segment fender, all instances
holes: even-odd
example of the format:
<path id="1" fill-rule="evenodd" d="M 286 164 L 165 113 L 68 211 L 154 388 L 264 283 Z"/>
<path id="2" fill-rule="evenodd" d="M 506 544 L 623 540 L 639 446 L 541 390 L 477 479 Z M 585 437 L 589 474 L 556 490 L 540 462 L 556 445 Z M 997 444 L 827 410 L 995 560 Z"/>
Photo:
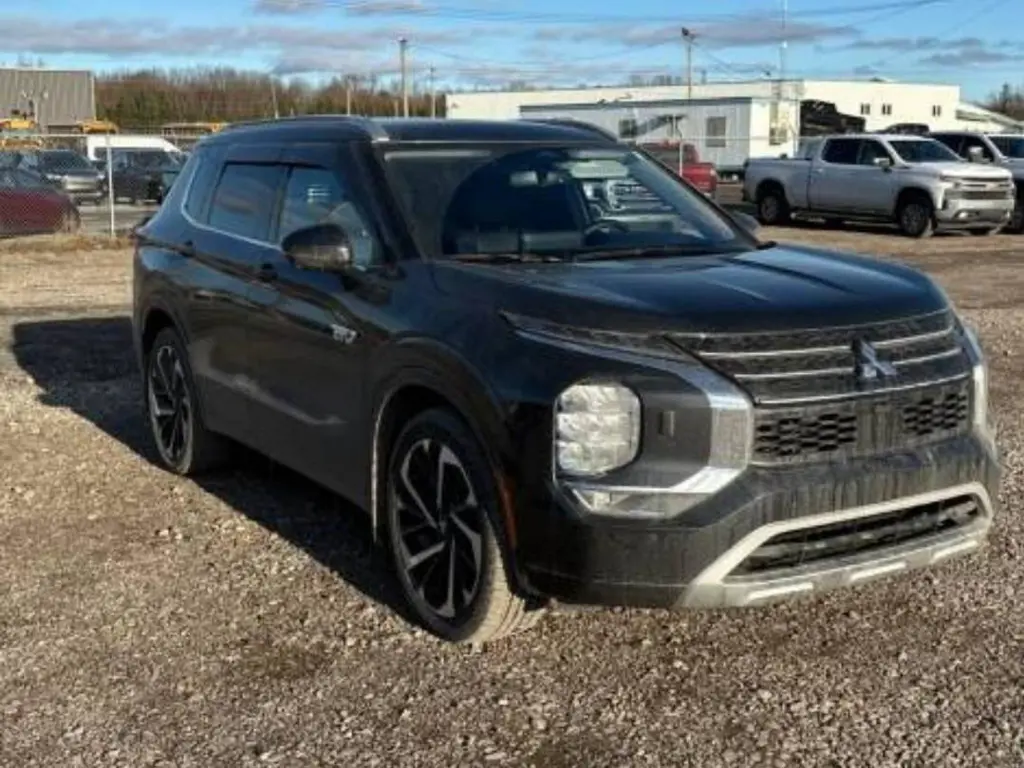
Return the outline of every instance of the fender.
<path id="1" fill-rule="evenodd" d="M 510 553 L 515 544 L 515 525 L 510 496 L 511 490 L 503 457 L 509 455 L 511 442 L 505 423 L 503 405 L 493 390 L 464 357 L 449 347 L 431 339 L 421 338 L 409 338 L 399 341 L 386 352 L 386 361 L 368 380 L 368 390 L 377 393 L 373 402 L 372 430 L 369 443 L 371 456 L 369 504 L 373 534 L 376 541 L 380 525 L 381 481 L 380 468 L 383 458 L 381 441 L 384 418 L 395 396 L 407 387 L 416 386 L 428 389 L 450 403 L 464 419 L 483 449 L 490 464 L 498 470 L 498 491 L 504 502 L 498 529 Z"/>

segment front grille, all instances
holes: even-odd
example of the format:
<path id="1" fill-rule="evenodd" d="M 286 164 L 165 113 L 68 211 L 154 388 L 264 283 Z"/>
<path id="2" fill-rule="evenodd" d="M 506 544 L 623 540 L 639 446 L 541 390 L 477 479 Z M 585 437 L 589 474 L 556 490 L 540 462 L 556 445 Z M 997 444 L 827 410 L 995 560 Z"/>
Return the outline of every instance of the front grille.
<path id="1" fill-rule="evenodd" d="M 961 199 L 982 201 L 991 200 L 1008 200 L 1012 198 L 1012 190 L 1009 188 L 1001 189 L 979 190 L 965 190 L 960 193 Z"/>
<path id="2" fill-rule="evenodd" d="M 970 368 L 952 312 L 944 311 L 915 318 L 866 326 L 741 334 L 672 334 L 669 338 L 676 344 L 744 387 L 758 405 L 777 405 L 826 399 L 840 399 L 851 395 L 907 388 L 967 377 Z M 875 358 L 887 368 L 884 374 L 875 365 L 863 370 L 864 357 L 855 353 L 855 345 L 865 341 L 874 348 Z M 877 373 L 873 378 L 862 374 Z"/>
<path id="3" fill-rule="evenodd" d="M 974 522 L 983 513 L 975 497 L 963 496 L 941 501 L 919 505 L 873 516 L 783 533 L 771 538 L 752 553 L 731 573 L 731 577 L 757 575 L 821 563 L 830 559 L 862 554 L 907 543 L 919 538 L 948 531 Z"/>
<path id="4" fill-rule="evenodd" d="M 888 394 L 884 397 L 870 397 L 799 408 L 757 408 L 755 419 L 754 463 L 768 465 L 863 456 L 903 448 L 911 448 L 966 432 L 970 425 L 970 387 L 967 380 L 950 384 Z"/>

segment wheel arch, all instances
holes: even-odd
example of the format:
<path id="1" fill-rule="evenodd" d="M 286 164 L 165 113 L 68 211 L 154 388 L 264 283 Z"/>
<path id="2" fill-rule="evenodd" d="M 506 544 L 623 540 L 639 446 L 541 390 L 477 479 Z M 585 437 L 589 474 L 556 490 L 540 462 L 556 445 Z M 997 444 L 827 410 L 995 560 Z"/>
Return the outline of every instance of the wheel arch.
<path id="1" fill-rule="evenodd" d="M 500 400 L 483 378 L 466 359 L 450 348 L 433 341 L 413 340 L 399 343 L 396 353 L 390 357 L 388 366 L 372 379 L 369 390 L 375 393 L 369 445 L 371 456 L 368 503 L 374 540 L 378 540 L 384 517 L 386 468 L 392 443 L 405 423 L 419 413 L 437 407 L 449 409 L 464 422 L 483 450 L 485 459 L 493 472 L 501 507 L 497 512 L 500 518 L 497 530 L 507 560 L 508 572 L 518 579 L 513 554 L 516 543 L 516 525 L 511 481 L 504 457 L 508 455 L 510 440 Z"/>
<path id="2" fill-rule="evenodd" d="M 934 208 L 938 207 L 935 199 L 931 191 L 921 186 L 914 185 L 910 185 L 900 189 L 896 196 L 893 214 L 897 216 L 902 205 L 911 200 L 916 199 L 923 198 Z"/>
<path id="3" fill-rule="evenodd" d="M 769 191 L 776 190 L 780 192 L 784 200 L 788 200 L 784 184 L 776 178 L 767 178 L 760 181 L 756 188 L 754 198 L 756 202 L 760 197 Z"/>

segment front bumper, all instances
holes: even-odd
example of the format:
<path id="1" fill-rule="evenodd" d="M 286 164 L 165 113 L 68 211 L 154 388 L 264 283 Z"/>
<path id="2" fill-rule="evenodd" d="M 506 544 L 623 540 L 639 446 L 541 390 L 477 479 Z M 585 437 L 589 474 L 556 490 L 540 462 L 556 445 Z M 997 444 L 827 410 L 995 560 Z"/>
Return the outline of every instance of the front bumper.
<path id="1" fill-rule="evenodd" d="M 985 225 L 996 226 L 1007 223 L 1010 219 L 1015 203 L 1014 199 L 1009 197 L 1004 200 L 976 200 L 946 197 L 943 202 L 942 207 L 935 211 L 936 223 L 939 228 L 948 229 Z"/>
<path id="2" fill-rule="evenodd" d="M 662 524 L 583 517 L 564 507 L 565 502 L 554 502 L 544 534 L 531 536 L 521 556 L 521 570 L 531 591 L 569 603 L 612 604 L 652 607 L 749 606 L 869 581 L 886 575 L 929 566 L 953 556 L 976 550 L 984 541 L 992 520 L 1001 470 L 992 441 L 973 433 L 911 451 L 856 460 L 782 469 L 750 469 L 724 490 L 695 507 L 676 520 Z M 882 515 L 925 504 L 963 498 L 974 499 L 978 514 L 967 523 L 950 529 L 929 531 L 895 544 L 744 575 L 739 568 L 746 558 L 774 536 L 848 522 L 866 523 Z"/>

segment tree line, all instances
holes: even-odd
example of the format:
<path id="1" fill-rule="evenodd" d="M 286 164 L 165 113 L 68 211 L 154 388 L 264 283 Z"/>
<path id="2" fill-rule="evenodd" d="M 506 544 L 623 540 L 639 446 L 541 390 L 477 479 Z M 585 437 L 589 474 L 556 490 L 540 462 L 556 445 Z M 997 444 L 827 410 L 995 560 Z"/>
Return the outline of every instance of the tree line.
<path id="1" fill-rule="evenodd" d="M 96 78 L 97 117 L 113 122 L 124 129 L 146 130 L 174 122 L 235 122 L 254 119 L 307 114 L 347 113 L 375 116 L 393 116 L 401 113 L 401 90 L 399 82 L 370 76 L 339 76 L 317 85 L 299 79 L 285 80 L 265 74 L 226 68 L 205 70 L 175 71 L 149 70 L 101 75 Z M 420 116 L 431 115 L 431 95 L 411 85 L 409 103 L 410 114 Z M 443 94 L 436 94 L 435 108 L 438 115 L 444 115 Z"/>
<path id="2" fill-rule="evenodd" d="M 298 78 L 287 80 L 261 73 L 227 68 L 196 70 L 149 70 L 100 75 L 96 81 L 97 110 L 99 118 L 111 120 L 123 128 L 140 130 L 153 129 L 170 122 L 233 122 L 271 117 L 307 114 L 347 113 L 375 116 L 391 116 L 401 114 L 401 91 L 398 79 L 373 76 L 338 76 L 317 85 Z M 985 107 L 1018 119 L 1024 119 L 1024 86 L 1006 85 L 984 102 Z M 425 117 L 431 114 L 431 95 L 413 81 L 410 86 L 410 114 Z M 679 78 L 666 77 L 650 79 L 634 78 L 629 84 L 678 84 Z M 445 95 L 438 93 L 433 101 L 437 116 L 445 115 Z M 511 89 L 527 88 L 526 82 L 509 83 Z"/>

